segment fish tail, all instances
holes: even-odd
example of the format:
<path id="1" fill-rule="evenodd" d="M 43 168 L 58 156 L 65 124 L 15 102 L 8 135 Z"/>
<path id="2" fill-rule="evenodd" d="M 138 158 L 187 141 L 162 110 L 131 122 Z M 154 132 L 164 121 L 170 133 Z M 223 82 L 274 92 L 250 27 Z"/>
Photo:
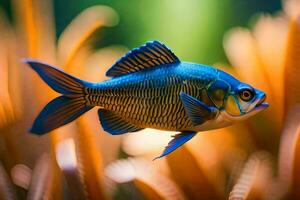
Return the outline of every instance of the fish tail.
<path id="1" fill-rule="evenodd" d="M 94 107 L 86 104 L 85 95 L 85 88 L 92 84 L 74 77 L 62 71 L 51 66 L 34 60 L 26 59 L 24 62 L 30 65 L 32 69 L 36 71 L 41 78 L 54 90 L 62 95 L 56 98 L 47 104 L 35 120 L 30 131 L 30 132 L 35 134 L 42 135 L 53 130 L 71 122 L 92 108 Z"/>

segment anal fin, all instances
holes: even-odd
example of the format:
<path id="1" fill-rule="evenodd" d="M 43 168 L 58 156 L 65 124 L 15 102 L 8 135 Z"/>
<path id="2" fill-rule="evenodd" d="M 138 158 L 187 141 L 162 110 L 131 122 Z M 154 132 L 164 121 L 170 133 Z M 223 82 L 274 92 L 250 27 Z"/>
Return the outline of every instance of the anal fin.
<path id="1" fill-rule="evenodd" d="M 99 109 L 98 112 L 99 118 L 102 126 L 105 131 L 113 135 L 117 135 L 124 134 L 130 132 L 134 132 L 142 130 L 143 128 L 138 127 L 127 122 L 119 116 L 112 111 L 101 109 Z"/>
<path id="2" fill-rule="evenodd" d="M 184 131 L 184 132 L 177 134 L 172 137 L 174 137 L 168 144 L 165 148 L 165 149 L 161 155 L 153 159 L 155 160 L 159 158 L 163 157 L 169 154 L 175 150 L 188 141 L 196 135 L 196 132 L 188 131 Z"/>

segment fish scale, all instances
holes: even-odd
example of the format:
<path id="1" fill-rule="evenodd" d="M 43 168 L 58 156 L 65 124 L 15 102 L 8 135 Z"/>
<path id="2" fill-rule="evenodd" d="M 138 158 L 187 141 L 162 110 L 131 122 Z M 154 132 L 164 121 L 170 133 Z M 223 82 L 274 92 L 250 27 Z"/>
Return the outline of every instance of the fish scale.
<path id="1" fill-rule="evenodd" d="M 96 97 L 91 101 L 91 105 L 96 106 L 101 106 L 105 109 L 113 111 L 127 121 L 134 124 L 138 124 L 139 126 L 157 128 L 167 130 L 174 130 L 178 128 L 188 128 L 186 126 L 192 126 L 192 124 L 185 112 L 179 95 L 181 91 L 200 98 L 201 88 L 204 87 L 202 82 L 198 82 L 193 80 L 189 81 L 181 78 L 177 76 L 178 77 L 167 77 L 164 79 L 160 79 L 146 80 L 142 83 L 134 84 L 132 83 L 125 88 L 118 88 L 102 90 L 96 90 L 90 89 L 87 91 L 93 91 L 91 95 Z M 157 85 L 160 87 L 155 87 Z"/>

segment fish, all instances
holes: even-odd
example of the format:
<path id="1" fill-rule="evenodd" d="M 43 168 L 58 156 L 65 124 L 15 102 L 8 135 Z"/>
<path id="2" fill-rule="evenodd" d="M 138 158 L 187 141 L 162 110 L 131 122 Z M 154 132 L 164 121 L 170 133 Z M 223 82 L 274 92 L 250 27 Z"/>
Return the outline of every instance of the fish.
<path id="1" fill-rule="evenodd" d="M 136 132 L 146 128 L 177 132 L 170 141 L 160 156 L 154 159 L 166 156 L 184 144 L 200 132 L 226 127 L 251 117 L 268 107 L 266 100 L 266 94 L 246 83 L 240 81 L 231 75 L 219 69 L 206 65 L 182 61 L 163 43 L 154 40 L 130 51 L 116 62 L 105 74 L 111 79 L 100 82 L 94 83 L 81 80 L 66 73 L 59 69 L 34 59 L 25 59 L 25 61 L 50 87 L 62 95 L 49 102 L 36 118 L 30 130 L 33 134 L 42 135 L 71 122 L 94 107 L 99 107 L 98 114 L 103 130 L 112 135 L 119 135 L 132 132 Z"/>

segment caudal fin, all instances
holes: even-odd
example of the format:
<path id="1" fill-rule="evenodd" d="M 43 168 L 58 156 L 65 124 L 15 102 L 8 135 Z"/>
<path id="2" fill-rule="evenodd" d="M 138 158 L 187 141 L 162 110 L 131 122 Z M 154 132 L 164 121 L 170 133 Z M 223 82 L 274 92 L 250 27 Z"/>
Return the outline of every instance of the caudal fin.
<path id="1" fill-rule="evenodd" d="M 47 133 L 74 120 L 84 113 L 92 108 L 94 106 L 87 106 L 84 96 L 84 89 L 89 83 L 86 82 L 69 75 L 64 72 L 49 65 L 32 60 L 26 58 L 25 63 L 29 64 L 50 87 L 59 93 L 64 94 L 61 96 L 56 98 L 47 104 L 35 120 L 30 132 L 40 135 Z"/>

